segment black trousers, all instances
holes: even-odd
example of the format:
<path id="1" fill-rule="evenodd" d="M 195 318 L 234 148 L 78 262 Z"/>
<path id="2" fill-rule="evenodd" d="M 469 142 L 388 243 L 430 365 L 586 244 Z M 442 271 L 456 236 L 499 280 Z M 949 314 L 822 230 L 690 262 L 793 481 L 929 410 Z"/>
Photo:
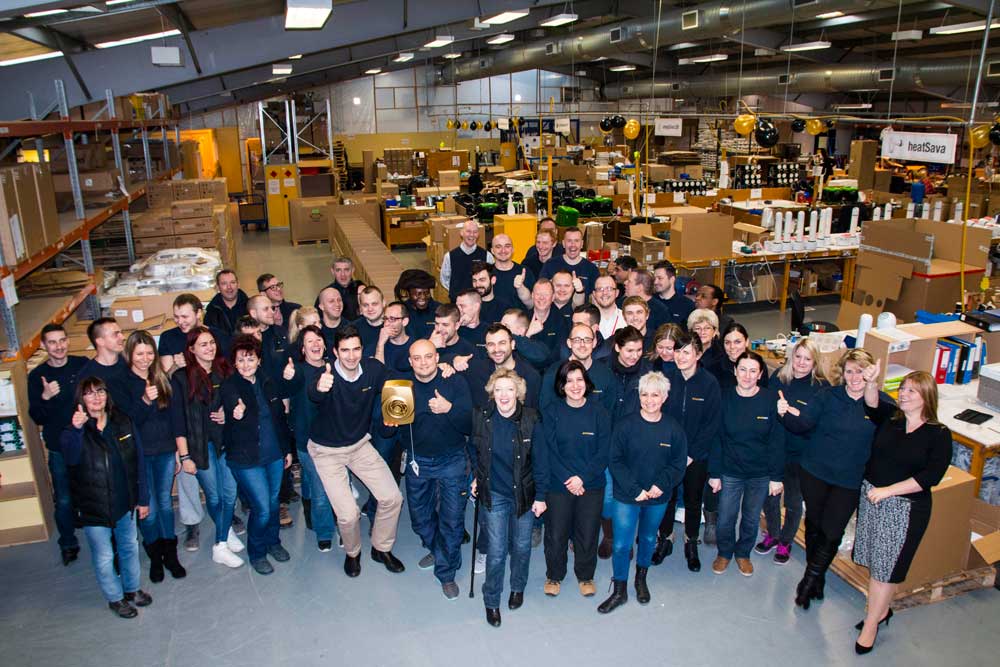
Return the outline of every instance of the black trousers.
<path id="1" fill-rule="evenodd" d="M 702 507 L 708 476 L 708 460 L 704 461 L 693 461 L 687 467 L 681 484 L 674 488 L 665 514 L 659 529 L 660 536 L 666 538 L 672 534 L 678 494 L 682 492 L 685 510 L 685 533 L 689 541 L 697 542 L 698 538 L 702 511 Z"/>
<path id="2" fill-rule="evenodd" d="M 830 543 L 834 548 L 838 547 L 843 537 L 846 526 L 858 507 L 859 492 L 857 488 L 847 488 L 830 484 L 814 476 L 804 468 L 800 468 L 800 485 L 806 508 L 805 528 L 806 532 L 807 550 L 818 540 Z"/>
<path id="3" fill-rule="evenodd" d="M 586 489 L 582 497 L 566 493 L 548 493 L 546 499 L 547 509 L 543 516 L 545 522 L 544 545 L 547 579 L 559 582 L 565 578 L 567 572 L 568 544 L 572 536 L 574 547 L 574 573 L 579 581 L 589 581 L 594 578 L 597 562 L 598 543 L 605 488 Z"/>

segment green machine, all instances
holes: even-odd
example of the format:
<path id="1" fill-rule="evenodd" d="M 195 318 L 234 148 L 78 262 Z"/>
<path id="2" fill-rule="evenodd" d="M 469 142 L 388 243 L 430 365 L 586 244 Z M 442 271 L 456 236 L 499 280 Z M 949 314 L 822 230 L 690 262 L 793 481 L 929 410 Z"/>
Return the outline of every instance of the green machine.
<path id="1" fill-rule="evenodd" d="M 498 203 L 488 202 L 484 202 L 477 205 L 477 216 L 480 223 L 489 223 L 493 222 L 494 217 L 499 207 Z"/>
<path id="2" fill-rule="evenodd" d="M 559 206 L 556 210 L 556 225 L 562 227 L 572 227 L 577 226 L 580 214 L 580 211 L 573 207 L 567 206 Z"/>

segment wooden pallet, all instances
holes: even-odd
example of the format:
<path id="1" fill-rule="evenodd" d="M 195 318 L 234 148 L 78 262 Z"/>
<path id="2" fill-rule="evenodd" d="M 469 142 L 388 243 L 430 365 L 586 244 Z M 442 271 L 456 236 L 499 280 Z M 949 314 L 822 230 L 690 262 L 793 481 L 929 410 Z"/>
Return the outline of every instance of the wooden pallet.
<path id="1" fill-rule="evenodd" d="M 292 245 L 296 247 L 300 245 L 307 244 L 311 244 L 320 245 L 324 243 L 329 243 L 329 239 L 302 239 L 298 240 L 292 241 Z"/>

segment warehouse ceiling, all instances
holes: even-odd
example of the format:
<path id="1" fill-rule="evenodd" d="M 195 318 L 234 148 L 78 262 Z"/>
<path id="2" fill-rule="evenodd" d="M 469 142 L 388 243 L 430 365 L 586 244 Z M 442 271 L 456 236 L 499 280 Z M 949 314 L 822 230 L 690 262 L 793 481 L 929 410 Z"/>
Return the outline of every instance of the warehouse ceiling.
<path id="1" fill-rule="evenodd" d="M 823 64 L 861 66 L 896 60 L 901 64 L 966 59 L 974 66 L 981 50 L 983 29 L 955 34 L 935 34 L 944 26 L 983 22 L 989 5 L 985 0 L 784 0 L 743 0 L 696 2 L 689 0 L 586 0 L 571 3 L 549 0 L 479 0 L 473 3 L 444 0 L 334 0 L 332 16 L 320 30 L 284 30 L 286 0 L 114 0 L 107 2 L 4 0 L 0 7 L 0 118 L 27 118 L 32 96 L 40 112 L 52 105 L 56 78 L 64 81 L 70 106 L 103 98 L 107 88 L 119 95 L 142 90 L 163 90 L 189 114 L 264 98 L 283 92 L 354 78 L 374 67 L 387 71 L 432 63 L 444 84 L 487 75 L 542 67 L 572 73 L 582 69 L 596 82 L 612 85 L 647 82 L 656 70 L 656 80 L 693 80 L 784 68 L 790 73 Z M 967 101 L 973 81 L 969 77 L 950 86 L 920 89 L 918 99 Z M 531 13 L 510 23 L 482 28 L 473 24 L 476 18 L 528 7 Z M 151 63 L 150 46 L 178 47 L 181 66 L 156 66 Z M 833 101 L 862 97 L 877 104 L 883 92 L 831 91 Z M 540 21 L 571 10 L 579 20 L 561 27 L 540 28 Z M 831 42 L 825 49 L 787 53 L 780 47 L 805 42 Z M 422 46 L 439 34 L 455 38 L 448 47 L 428 49 Z M 106 43 L 163 33 L 162 37 L 108 48 Z M 275 63 L 292 64 L 293 74 L 276 77 L 271 70 Z M 500 47 L 486 42 L 503 32 L 515 37 Z M 986 48 L 987 59 L 1000 60 L 1000 45 Z M 406 63 L 391 62 L 401 51 L 414 54 Z M 456 61 L 442 58 L 448 52 L 463 54 Z M 909 39 L 892 40 L 895 32 L 907 32 Z M 684 39 L 680 38 L 681 13 L 685 15 Z M 623 27 L 618 45 L 614 45 L 616 27 Z M 996 89 L 989 88 L 986 99 L 995 101 Z M 630 64 L 631 71 L 612 70 Z M 545 48 L 558 40 L 558 49 Z"/>

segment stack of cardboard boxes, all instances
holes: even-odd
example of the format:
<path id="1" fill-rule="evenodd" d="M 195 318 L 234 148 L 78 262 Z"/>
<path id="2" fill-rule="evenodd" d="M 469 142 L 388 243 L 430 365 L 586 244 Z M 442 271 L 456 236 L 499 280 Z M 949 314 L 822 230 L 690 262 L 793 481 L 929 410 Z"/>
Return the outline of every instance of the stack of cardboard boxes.
<path id="1" fill-rule="evenodd" d="M 13 266 L 60 240 L 61 231 L 55 198 L 52 176 L 47 165 L 35 163 L 25 163 L 0 169 L 0 248 L 2 252 L 2 260 L 5 265 Z"/>

